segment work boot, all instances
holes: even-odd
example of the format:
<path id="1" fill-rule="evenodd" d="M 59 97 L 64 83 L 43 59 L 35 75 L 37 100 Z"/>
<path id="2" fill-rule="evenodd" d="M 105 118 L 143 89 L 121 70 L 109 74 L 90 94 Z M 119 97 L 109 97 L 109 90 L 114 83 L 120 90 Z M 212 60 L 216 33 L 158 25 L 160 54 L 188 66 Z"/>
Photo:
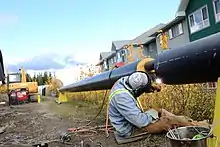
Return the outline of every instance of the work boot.
<path id="1" fill-rule="evenodd" d="M 135 127 L 131 135 L 131 136 L 135 136 L 146 132 L 147 131 L 141 128 L 137 128 Z"/>

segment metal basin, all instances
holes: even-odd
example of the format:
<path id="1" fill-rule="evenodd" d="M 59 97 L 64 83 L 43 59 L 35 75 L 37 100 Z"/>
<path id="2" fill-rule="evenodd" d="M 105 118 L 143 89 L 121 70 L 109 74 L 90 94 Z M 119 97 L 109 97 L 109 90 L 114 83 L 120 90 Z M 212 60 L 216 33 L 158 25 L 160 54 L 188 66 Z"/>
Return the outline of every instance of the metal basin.
<path id="1" fill-rule="evenodd" d="M 175 129 L 169 131 L 166 135 L 169 141 L 170 147 L 207 147 L 207 137 L 208 139 L 211 135 L 209 134 L 210 130 L 209 128 L 203 127 L 191 126 L 187 126 L 189 127 L 182 127 Z"/>

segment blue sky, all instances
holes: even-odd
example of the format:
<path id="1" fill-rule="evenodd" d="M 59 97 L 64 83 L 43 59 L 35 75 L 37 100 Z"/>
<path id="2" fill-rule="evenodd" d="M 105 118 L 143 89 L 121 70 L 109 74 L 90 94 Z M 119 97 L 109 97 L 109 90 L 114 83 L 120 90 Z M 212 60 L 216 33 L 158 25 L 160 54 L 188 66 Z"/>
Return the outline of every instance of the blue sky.
<path id="1" fill-rule="evenodd" d="M 0 4 L 0 47 L 2 50 L 5 62 L 12 64 L 16 64 L 21 61 L 29 58 L 29 62 L 33 61 L 34 56 L 40 57 L 46 54 L 47 58 L 43 60 L 50 60 L 54 58 L 47 55 L 59 54 L 61 60 L 67 56 L 71 56 L 74 61 L 85 62 L 94 62 L 98 60 L 99 54 L 102 51 L 109 51 L 111 46 L 111 41 L 116 40 L 132 39 L 159 23 L 165 23 L 174 18 L 179 2 L 179 0 L 160 1 L 156 0 L 153 1 L 147 0 L 66 0 L 2 0 Z"/>

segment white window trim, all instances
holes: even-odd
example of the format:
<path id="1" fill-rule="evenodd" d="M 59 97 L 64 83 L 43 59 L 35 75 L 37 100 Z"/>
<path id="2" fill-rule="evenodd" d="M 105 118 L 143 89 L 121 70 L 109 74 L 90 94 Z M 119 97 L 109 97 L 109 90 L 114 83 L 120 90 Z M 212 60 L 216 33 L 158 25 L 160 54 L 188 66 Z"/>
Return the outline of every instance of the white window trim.
<path id="1" fill-rule="evenodd" d="M 107 60 L 104 60 L 104 69 L 107 70 L 108 70 L 108 65 Z"/>
<path id="2" fill-rule="evenodd" d="M 122 58 L 121 51 L 117 52 L 117 62 L 122 62 Z"/>
<path id="3" fill-rule="evenodd" d="M 169 39 L 173 39 L 174 38 L 173 35 L 172 29 L 173 28 L 169 29 L 168 33 L 169 35 Z"/>
<path id="4" fill-rule="evenodd" d="M 120 52 L 117 52 L 117 59 L 121 58 L 121 56 Z"/>
<path id="5" fill-rule="evenodd" d="M 189 25 L 190 33 L 193 34 L 200 31 L 205 29 L 209 27 L 210 27 L 210 23 L 209 14 L 208 6 L 206 5 L 205 5 L 201 7 L 190 14 L 188 16 Z M 195 22 L 195 20 L 194 13 L 199 10 L 202 12 L 202 9 L 205 8 L 207 9 L 207 17 L 208 25 L 207 26 L 197 30 L 193 32 L 192 32 L 190 24 L 191 24 L 190 21 L 191 23 L 190 18 L 190 17 L 192 14 Z"/>
<path id="6" fill-rule="evenodd" d="M 180 35 L 184 34 L 183 27 L 183 23 L 181 22 L 179 23 L 178 23 L 172 27 L 168 30 L 169 38 L 171 40 L 175 38 L 180 36 Z M 179 32 L 180 32 L 177 36 L 174 36 L 173 31 L 172 33 L 172 29 L 173 29 L 178 26 Z M 181 33 L 180 30 L 180 28 L 179 28 L 181 25 Z"/>
<path id="7" fill-rule="evenodd" d="M 220 22 L 220 11 L 217 15 L 216 13 L 215 2 L 216 1 L 218 0 L 213 0 L 213 5 L 215 16 L 215 22 L 218 23 Z"/>

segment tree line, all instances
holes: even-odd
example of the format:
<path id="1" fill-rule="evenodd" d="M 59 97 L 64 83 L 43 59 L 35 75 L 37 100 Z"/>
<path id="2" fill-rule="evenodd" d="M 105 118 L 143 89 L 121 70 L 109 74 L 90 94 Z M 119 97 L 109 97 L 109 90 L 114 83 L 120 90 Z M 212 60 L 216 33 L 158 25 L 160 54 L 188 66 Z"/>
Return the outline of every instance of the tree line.
<path id="1" fill-rule="evenodd" d="M 40 85 L 44 85 L 48 83 L 48 81 L 49 81 L 53 78 L 55 78 L 55 74 L 54 72 L 53 76 L 51 72 L 46 72 L 42 73 L 34 74 L 33 78 L 32 76 L 31 78 L 30 74 L 26 73 L 26 81 L 29 82 L 37 82 L 39 86 Z"/>

